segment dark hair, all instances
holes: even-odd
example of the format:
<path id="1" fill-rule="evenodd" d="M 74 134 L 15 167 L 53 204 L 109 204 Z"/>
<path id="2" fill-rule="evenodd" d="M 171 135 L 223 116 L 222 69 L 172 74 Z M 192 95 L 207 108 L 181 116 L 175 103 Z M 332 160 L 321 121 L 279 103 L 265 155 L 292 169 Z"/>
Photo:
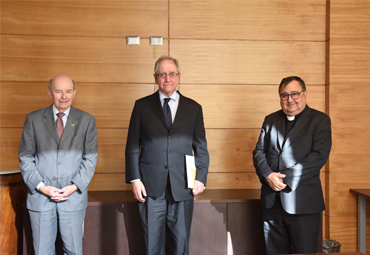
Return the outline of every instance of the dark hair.
<path id="1" fill-rule="evenodd" d="M 294 80 L 299 82 L 300 85 L 303 91 L 306 91 L 306 87 L 305 83 L 300 77 L 296 76 L 288 76 L 290 77 L 283 78 L 279 86 L 278 94 L 279 93 L 280 95 L 280 92 L 281 88 L 286 86 L 291 82 Z"/>

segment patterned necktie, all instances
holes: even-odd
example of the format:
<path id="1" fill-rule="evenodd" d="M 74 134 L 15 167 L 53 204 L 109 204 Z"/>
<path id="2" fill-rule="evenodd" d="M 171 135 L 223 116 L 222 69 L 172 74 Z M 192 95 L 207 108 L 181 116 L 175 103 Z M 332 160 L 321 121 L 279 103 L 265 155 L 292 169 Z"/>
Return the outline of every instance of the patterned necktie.
<path id="1" fill-rule="evenodd" d="M 59 139 L 59 143 L 63 134 L 64 128 L 64 127 L 63 123 L 62 118 L 65 114 L 61 112 L 59 112 L 58 114 L 57 112 L 58 119 L 56 121 L 56 125 Z"/>
<path id="2" fill-rule="evenodd" d="M 171 110 L 168 104 L 171 99 L 169 98 L 165 98 L 164 101 L 163 109 L 166 121 L 166 122 L 168 129 L 171 129 L 172 125 L 172 117 Z"/>

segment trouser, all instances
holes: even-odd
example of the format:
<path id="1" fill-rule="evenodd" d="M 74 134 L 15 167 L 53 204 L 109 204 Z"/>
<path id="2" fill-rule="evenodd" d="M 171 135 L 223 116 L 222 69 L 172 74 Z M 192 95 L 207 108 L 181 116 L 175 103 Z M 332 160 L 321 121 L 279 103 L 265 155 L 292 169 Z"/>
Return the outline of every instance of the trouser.
<path id="1" fill-rule="evenodd" d="M 308 253 L 317 253 L 319 244 L 319 234 L 321 218 L 320 213 L 310 214 L 290 214 L 286 213 L 281 204 L 280 196 L 278 196 L 273 207 L 269 209 L 263 208 L 264 234 L 266 249 L 267 254 L 288 254 L 295 253 L 299 254 Z"/>
<path id="2" fill-rule="evenodd" d="M 189 255 L 189 245 L 191 224 L 194 204 L 194 199 L 176 202 L 172 196 L 170 185 L 168 183 L 166 189 L 162 196 L 157 198 L 151 197 L 147 197 L 145 203 L 139 203 L 139 209 L 146 248 L 146 254 L 149 255 Z"/>
<path id="3" fill-rule="evenodd" d="M 82 255 L 83 226 L 86 210 L 69 212 L 59 210 L 57 206 L 53 210 L 42 212 L 28 210 L 29 212 L 31 223 L 34 249 L 36 255 L 55 255 L 55 244 L 58 228 L 58 221 L 59 223 L 59 229 L 63 244 L 64 254 L 73 255 Z"/>

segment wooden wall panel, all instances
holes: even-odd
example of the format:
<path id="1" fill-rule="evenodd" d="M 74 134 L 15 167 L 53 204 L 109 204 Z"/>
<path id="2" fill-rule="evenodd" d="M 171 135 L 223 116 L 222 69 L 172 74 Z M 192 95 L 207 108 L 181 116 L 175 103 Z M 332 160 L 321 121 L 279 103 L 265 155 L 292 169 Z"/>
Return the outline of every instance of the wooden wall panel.
<path id="1" fill-rule="evenodd" d="M 360 173 L 354 168 L 352 172 L 348 171 L 335 172 L 330 174 L 330 190 L 331 194 L 330 201 L 330 217 L 346 217 L 353 218 L 357 217 L 357 196 L 350 193 L 350 189 L 369 189 L 369 183 L 370 175 L 369 171 Z"/>
<path id="2" fill-rule="evenodd" d="M 90 191 L 112 191 L 127 190 L 131 190 L 131 185 L 125 183 L 125 174 L 95 174 L 92 179 L 88 187 L 89 192 Z"/>
<path id="3" fill-rule="evenodd" d="M 370 151 L 368 144 L 370 137 L 370 131 L 364 131 L 363 128 L 359 127 L 348 128 L 344 127 L 344 128 L 339 127 L 332 131 L 333 135 L 333 146 L 332 151 L 334 154 L 339 153 L 342 155 L 348 154 L 352 156 L 355 154 L 363 155 L 361 156 L 369 155 Z M 351 160 L 350 158 L 346 160 Z M 335 171 L 335 169 L 332 170 Z"/>
<path id="4" fill-rule="evenodd" d="M 334 0 L 330 2 L 331 11 L 330 16 L 331 21 L 330 23 L 331 39 L 345 38 L 362 39 L 370 39 L 370 5 L 368 0 Z"/>
<path id="5" fill-rule="evenodd" d="M 279 84 L 282 78 L 293 75 L 300 76 L 308 84 L 325 84 L 325 42 L 303 42 L 281 41 L 252 41 L 220 40 L 184 40 L 172 39 L 170 46 L 170 53 L 179 60 L 183 74 L 181 77 L 183 83 L 210 84 Z"/>
<path id="6" fill-rule="evenodd" d="M 278 85 L 281 80 L 277 80 L 277 85 L 264 86 L 260 85 L 248 85 L 243 86 L 237 85 L 195 85 L 181 84 L 181 93 L 195 100 L 202 105 L 203 109 L 205 125 L 208 128 L 255 128 L 260 129 L 262 125 L 265 116 L 281 109 L 280 104 L 280 100 L 278 94 Z M 325 111 L 325 86 L 311 86 L 307 84 L 308 97 L 307 102 L 310 107 L 317 109 L 321 111 Z"/>
<path id="7" fill-rule="evenodd" d="M 23 183 L 22 176 L 18 173 L 14 173 L 12 174 L 0 175 L 0 203 L 1 207 L 0 220 L 0 248 L 1 254 L 14 255 L 21 254 L 22 250 L 21 248 L 23 224 L 23 207 L 25 202 L 27 186 Z"/>
<path id="8" fill-rule="evenodd" d="M 329 75 L 330 84 L 329 91 L 329 107 L 332 120 L 333 134 L 333 147 L 330 160 L 330 237 L 342 242 L 342 252 L 352 252 L 357 250 L 357 197 L 349 193 L 350 188 L 369 188 L 369 154 L 368 143 L 370 136 L 368 118 L 370 111 L 370 106 L 367 95 L 370 89 L 368 82 L 370 78 L 370 18 L 368 14 L 370 9 L 370 2 L 361 0 L 354 1 L 344 0 L 330 1 L 330 41 L 329 54 L 330 58 Z M 349 99 L 349 95 L 356 95 L 354 100 Z M 370 232 L 369 226 L 366 232 Z"/>
<path id="9" fill-rule="evenodd" d="M 254 149 L 260 133 L 260 129 L 207 129 L 206 133 L 210 158 L 210 167 L 209 171 L 215 173 L 215 172 L 222 173 L 253 172 L 254 174 L 255 170 L 253 164 L 252 152 Z"/>
<path id="10" fill-rule="evenodd" d="M 22 128 L 0 128 L 0 138 L 1 142 L 0 155 L 0 172 L 5 172 L 10 171 L 19 170 L 18 150 L 21 137 L 22 133 Z"/>
<path id="11" fill-rule="evenodd" d="M 295 1 L 283 0 L 264 1 L 256 0 L 247 1 L 239 0 L 226 1 L 216 0 L 197 1 L 196 0 L 170 1 L 170 38 L 177 38 L 206 39 L 224 39 L 231 40 L 243 39 L 254 40 L 298 40 L 321 41 L 325 41 L 326 0 L 321 0 L 308 1 L 304 0 Z"/>
<path id="12" fill-rule="evenodd" d="M 43 0 L 39 1 L 1 1 L 1 33 L 8 34 L 49 35 L 58 36 L 97 37 L 125 37 L 129 35 L 138 35 L 142 37 L 159 36 L 168 37 L 168 0 L 132 1 L 48 1 Z"/>
<path id="13" fill-rule="evenodd" d="M 120 84 L 112 83 L 108 84 L 102 83 L 87 83 L 77 80 L 72 76 L 76 83 L 76 96 L 73 102 L 73 106 L 87 112 L 95 116 L 98 128 L 128 128 L 130 118 L 133 107 L 136 100 L 142 97 L 152 94 L 155 88 L 153 84 Z M 53 103 L 47 93 L 48 83 L 48 78 L 43 82 L 1 82 L 1 127 L 23 127 L 26 116 L 29 112 L 46 107 Z M 150 72 L 147 76 L 154 78 Z"/>
<path id="14" fill-rule="evenodd" d="M 357 217 L 330 217 L 330 239 L 336 240 L 342 244 L 341 249 L 341 253 L 346 252 L 353 252 L 357 251 Z"/>
<path id="15" fill-rule="evenodd" d="M 345 84 L 349 85 L 354 84 L 356 87 L 360 84 L 369 84 L 370 76 L 370 40 L 366 39 L 360 39 L 356 40 L 350 39 L 330 39 L 330 84 Z"/>
<path id="16" fill-rule="evenodd" d="M 98 159 L 95 174 L 103 173 L 107 174 L 114 173 L 125 173 L 125 151 L 127 135 L 128 129 L 98 129 Z"/>
<path id="17" fill-rule="evenodd" d="M 332 119 L 332 124 L 338 127 L 343 128 L 361 128 L 368 124 L 366 121 L 368 119 L 364 116 L 370 116 L 370 100 L 368 100 L 368 96 L 370 93 L 370 88 L 369 83 L 365 83 L 356 84 L 350 83 L 330 84 L 330 115 Z M 355 101 L 361 104 L 355 103 L 350 98 L 355 94 Z M 357 136 L 357 132 L 353 134 Z M 369 62 L 370 64 L 370 57 Z"/>
<path id="18" fill-rule="evenodd" d="M 72 77 L 77 81 L 84 82 L 99 82 L 110 83 L 115 82 L 138 83 L 153 83 L 153 69 L 155 61 L 161 56 L 168 54 L 168 41 L 164 40 L 164 46 L 149 46 L 149 39 L 141 39 L 141 46 L 126 46 L 126 38 L 110 38 L 45 36 L 1 35 L 1 53 L 2 59 L 1 80 L 6 81 L 42 81 L 47 80 L 59 73 L 65 73 Z"/>

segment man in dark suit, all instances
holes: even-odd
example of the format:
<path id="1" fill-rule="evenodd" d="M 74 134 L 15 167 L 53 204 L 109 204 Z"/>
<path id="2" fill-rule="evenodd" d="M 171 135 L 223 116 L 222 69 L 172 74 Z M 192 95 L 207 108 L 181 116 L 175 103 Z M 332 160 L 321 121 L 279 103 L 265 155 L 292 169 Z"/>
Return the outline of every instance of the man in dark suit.
<path id="1" fill-rule="evenodd" d="M 279 88 L 280 102 L 282 110 L 278 111 L 267 116 L 264 121 L 259 139 L 253 152 L 254 164 L 257 174 L 262 184 L 261 191 L 261 198 L 263 206 L 264 236 L 267 254 L 313 253 L 317 253 L 321 214 L 325 208 L 320 178 L 320 170 L 328 159 L 331 147 L 331 124 L 330 119 L 326 114 L 310 108 L 306 104 L 307 93 L 305 83 L 301 78 L 293 76 L 282 79 Z"/>
<path id="2" fill-rule="evenodd" d="M 139 208 L 147 254 L 189 254 L 189 242 L 194 200 L 194 196 L 203 192 L 206 183 L 209 161 L 203 118 L 202 107 L 194 101 L 182 95 L 176 90 L 180 80 L 181 73 L 178 61 L 170 57 L 163 56 L 156 61 L 154 72 L 154 79 L 160 90 L 153 94 L 136 101 L 132 114 L 129 127 L 126 149 L 126 182 L 131 183 L 134 196 L 139 202 Z M 193 190 L 187 188 L 185 155 L 193 155 L 194 151 L 197 172 Z"/>
<path id="3" fill-rule="evenodd" d="M 94 173 L 97 160 L 97 137 L 96 126 L 94 117 L 87 113 L 72 107 L 72 101 L 76 93 L 75 84 L 70 78 L 64 75 L 59 75 L 50 80 L 48 93 L 53 102 L 51 106 L 29 113 L 24 124 L 23 132 L 19 148 L 20 168 L 25 182 L 28 187 L 27 206 L 30 215 L 35 253 L 42 255 L 54 255 L 58 222 L 65 254 L 82 254 L 83 225 L 87 203 L 87 187 Z"/>

